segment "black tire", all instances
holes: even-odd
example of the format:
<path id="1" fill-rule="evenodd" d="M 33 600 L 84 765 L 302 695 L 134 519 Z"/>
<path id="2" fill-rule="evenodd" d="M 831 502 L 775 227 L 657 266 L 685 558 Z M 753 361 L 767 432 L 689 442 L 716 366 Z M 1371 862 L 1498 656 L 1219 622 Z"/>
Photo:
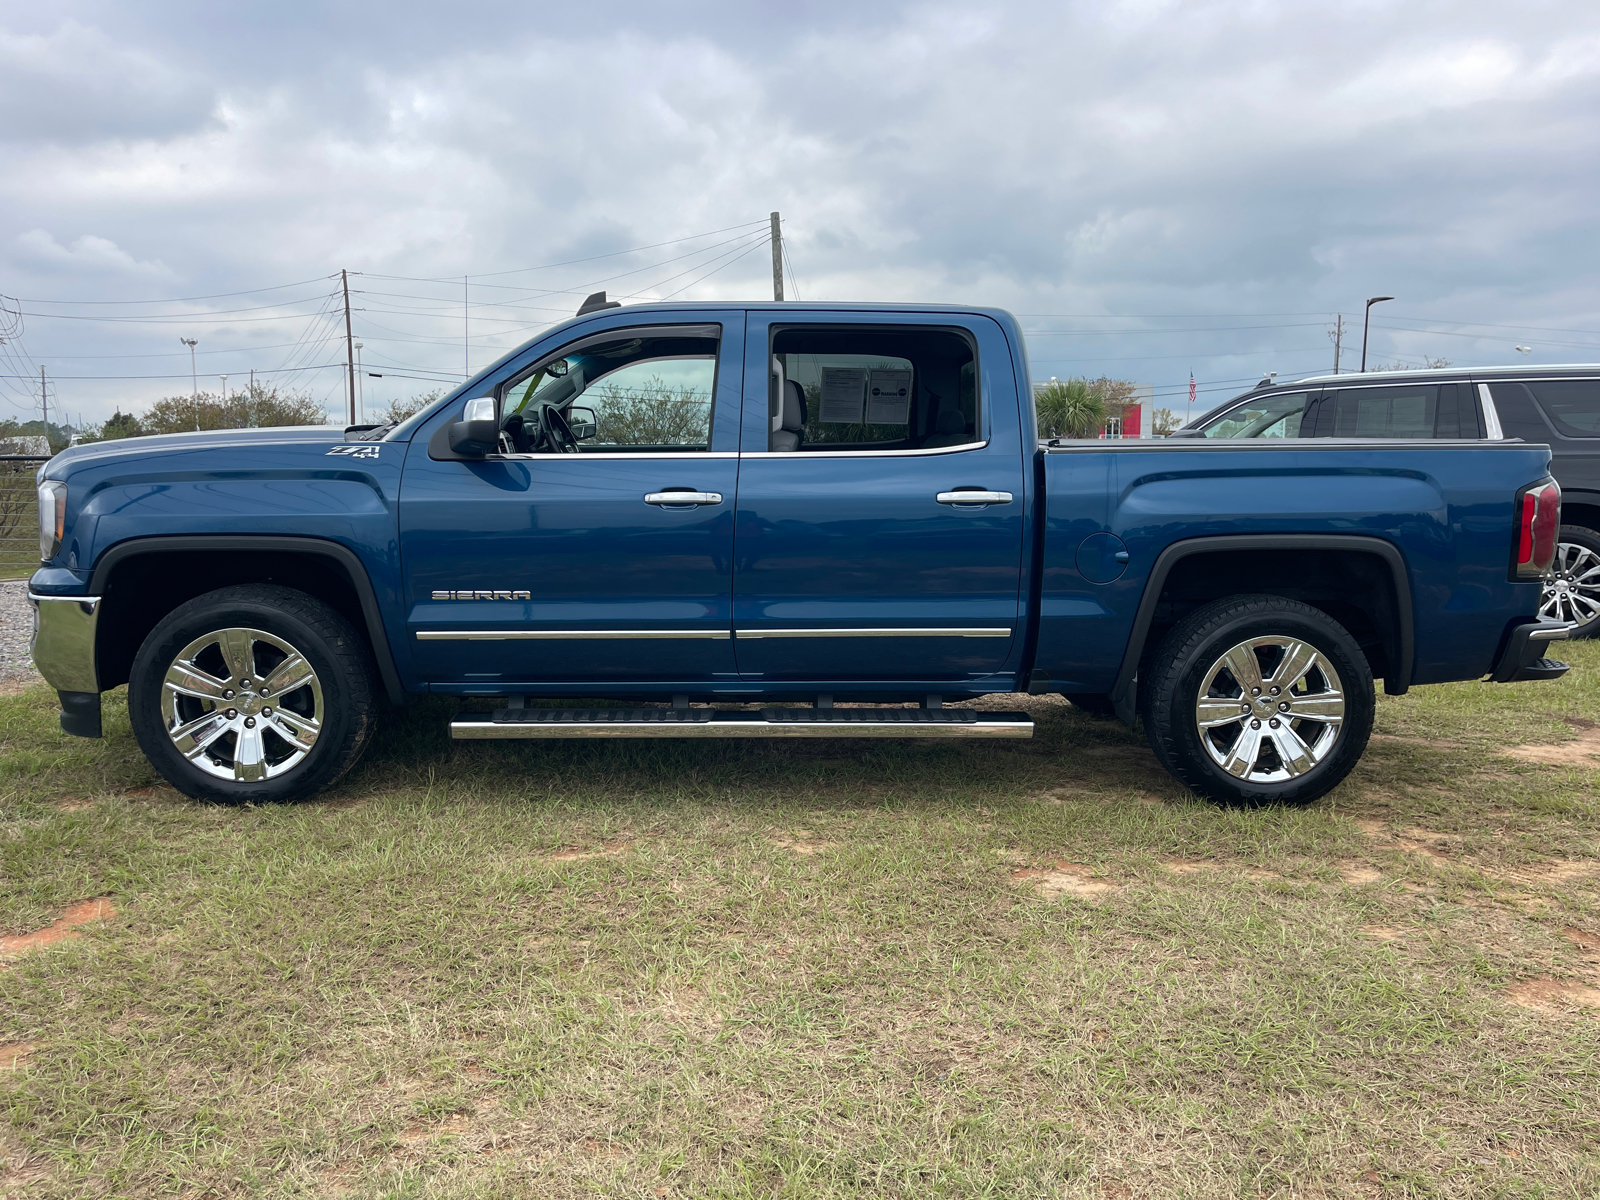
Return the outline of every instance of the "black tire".
<path id="1" fill-rule="evenodd" d="M 1064 697 L 1079 709 L 1097 718 L 1114 718 L 1116 714 L 1109 693 L 1067 693 Z"/>
<path id="2" fill-rule="evenodd" d="M 1557 579 L 1546 584 L 1541 600 L 1540 617 L 1577 622 L 1569 631 L 1569 639 L 1588 638 L 1600 635 L 1600 614 L 1584 620 L 1585 610 L 1555 593 L 1557 581 L 1569 585 L 1577 581 L 1571 577 L 1593 569 L 1596 560 L 1600 560 L 1600 532 L 1586 527 L 1564 524 L 1559 529 L 1557 554 L 1555 564 Z M 1600 585 L 1578 589 L 1583 598 L 1600 604 Z M 1576 572 L 1567 570 L 1575 566 L 1581 568 Z"/>
<path id="3" fill-rule="evenodd" d="M 335 782 L 357 762 L 377 721 L 372 662 L 367 643 L 339 613 L 306 593 L 275 585 L 242 585 L 219 589 L 183 604 L 165 617 L 145 639 L 134 661 L 129 684 L 129 708 L 133 733 L 150 762 L 176 789 L 193 798 L 228 803 L 271 803 L 301 799 Z M 186 690 L 166 687 L 168 674 L 186 650 L 195 669 L 185 671 Z M 186 757 L 167 730 L 169 720 L 181 729 L 199 726 L 184 738 L 194 750 Z M 312 672 L 305 682 L 295 684 L 304 671 L 288 657 L 297 653 Z M 266 685 L 276 678 L 286 684 L 281 699 Z"/>
<path id="4" fill-rule="evenodd" d="M 1159 760 L 1179 781 L 1198 794 L 1221 801 L 1251 805 L 1308 803 L 1327 793 L 1348 775 L 1363 753 L 1371 732 L 1376 703 L 1370 665 L 1351 635 L 1327 614 L 1303 603 L 1271 595 L 1243 595 L 1217 601 L 1194 612 L 1167 635 L 1139 679 L 1139 705 L 1149 740 Z M 1303 677 L 1305 693 L 1271 693 L 1290 640 L 1304 643 L 1321 656 Z M 1249 650 L 1261 677 L 1260 696 L 1249 696 L 1222 661 L 1224 655 L 1254 638 L 1285 639 L 1283 648 L 1267 644 Z M 1251 746 L 1255 737 L 1263 747 L 1242 779 L 1224 769 L 1217 759 Z M 1203 734 L 1198 724 L 1200 688 L 1215 671 L 1208 710 L 1219 723 Z M 1343 717 L 1336 723 L 1313 716 L 1294 717 L 1295 704 L 1309 712 L 1333 712 L 1335 690 L 1343 694 Z M 1295 742 L 1315 748 L 1302 754 L 1299 766 L 1277 755 L 1280 740 L 1296 753 Z M 1240 704 L 1241 716 L 1230 724 L 1223 705 Z M 1280 725 L 1279 704 L 1292 706 Z M 1253 706 L 1248 720 L 1242 713 L 1245 700 Z"/>

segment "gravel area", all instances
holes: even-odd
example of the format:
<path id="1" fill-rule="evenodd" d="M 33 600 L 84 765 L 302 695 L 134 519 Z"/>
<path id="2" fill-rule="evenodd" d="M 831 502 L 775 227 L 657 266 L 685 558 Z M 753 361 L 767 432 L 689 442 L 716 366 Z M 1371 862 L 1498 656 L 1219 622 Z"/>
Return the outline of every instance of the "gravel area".
<path id="1" fill-rule="evenodd" d="M 37 679 L 30 656 L 30 644 L 33 628 L 33 610 L 27 599 L 27 580 L 0 582 L 0 682 L 29 681 Z"/>

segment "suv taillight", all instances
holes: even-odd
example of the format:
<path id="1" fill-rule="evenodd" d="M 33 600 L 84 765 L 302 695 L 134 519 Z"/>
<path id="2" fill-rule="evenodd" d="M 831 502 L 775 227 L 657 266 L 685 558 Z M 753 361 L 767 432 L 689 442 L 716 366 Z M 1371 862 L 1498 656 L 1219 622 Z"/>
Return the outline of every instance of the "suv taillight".
<path id="1" fill-rule="evenodd" d="M 1560 488 L 1553 480 L 1527 487 L 1518 497 L 1519 527 L 1513 577 L 1517 579 L 1538 579 L 1551 571 L 1555 555 L 1560 521 Z"/>

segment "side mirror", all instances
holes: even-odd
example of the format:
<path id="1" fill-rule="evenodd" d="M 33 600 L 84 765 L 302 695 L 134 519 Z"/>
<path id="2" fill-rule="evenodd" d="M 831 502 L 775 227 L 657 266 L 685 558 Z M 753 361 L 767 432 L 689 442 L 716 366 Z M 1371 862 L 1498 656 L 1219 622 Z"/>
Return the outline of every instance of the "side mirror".
<path id="1" fill-rule="evenodd" d="M 574 438 L 579 441 L 593 439 L 598 433 L 597 416 L 592 408 L 580 406 L 572 406 L 566 413 Z"/>
<path id="2" fill-rule="evenodd" d="M 496 400 L 492 397 L 477 397 L 466 402 L 462 420 L 447 424 L 441 431 L 449 455 L 441 455 L 435 452 L 443 448 L 436 445 L 439 439 L 437 434 L 430 445 L 430 457 L 448 457 L 458 459 L 480 459 L 498 450 L 499 424 L 496 413 Z"/>
<path id="3" fill-rule="evenodd" d="M 562 358 L 546 364 L 543 370 L 546 375 L 553 378 L 565 377 L 569 372 L 570 367 L 566 359 Z"/>

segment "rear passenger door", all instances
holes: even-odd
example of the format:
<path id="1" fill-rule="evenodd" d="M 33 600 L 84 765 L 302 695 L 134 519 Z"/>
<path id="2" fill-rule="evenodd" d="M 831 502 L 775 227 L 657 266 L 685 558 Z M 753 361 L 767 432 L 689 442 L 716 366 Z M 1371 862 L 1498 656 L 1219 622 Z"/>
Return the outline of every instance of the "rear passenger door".
<path id="1" fill-rule="evenodd" d="M 984 316 L 916 316 L 917 325 L 877 314 L 755 310 L 748 313 L 744 421 L 736 517 L 733 591 L 734 645 L 740 678 L 831 692 L 834 681 L 1010 687 L 1021 640 L 1020 586 L 1026 494 L 1022 420 L 1010 348 L 999 326 Z"/>

